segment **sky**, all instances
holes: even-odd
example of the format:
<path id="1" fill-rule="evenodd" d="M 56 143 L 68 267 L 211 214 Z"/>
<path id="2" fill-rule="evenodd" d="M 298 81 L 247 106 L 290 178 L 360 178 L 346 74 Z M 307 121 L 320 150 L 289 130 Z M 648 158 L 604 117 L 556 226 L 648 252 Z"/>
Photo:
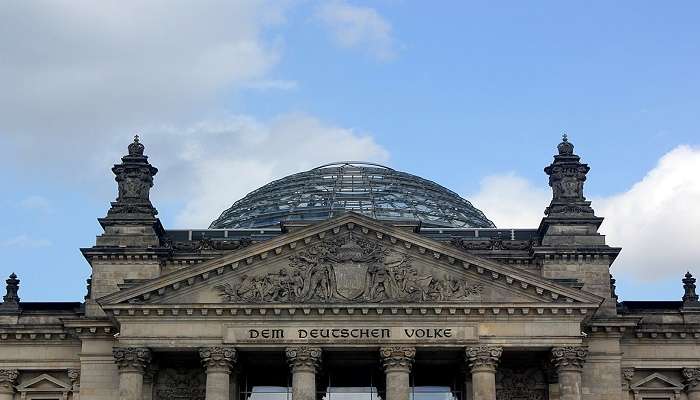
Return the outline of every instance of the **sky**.
<path id="1" fill-rule="evenodd" d="M 140 134 L 150 160 L 159 169 L 151 196 L 165 228 L 204 228 L 234 201 L 271 180 L 336 160 L 360 160 L 377 162 L 433 180 L 467 198 L 501 228 L 536 228 L 552 195 L 543 168 L 551 162 L 562 133 L 567 133 L 577 152 L 591 169 L 584 189 L 598 215 L 606 218 L 601 229 L 610 245 L 624 248 L 612 268 L 621 300 L 679 300 L 683 293 L 680 279 L 687 270 L 700 274 L 700 53 L 699 2 L 679 1 L 663 5 L 650 1 L 482 1 L 421 2 L 404 0 L 258 1 L 140 1 L 34 0 L 5 2 L 0 10 L 0 205 L 0 277 L 16 271 L 21 281 L 20 295 L 24 301 L 81 301 L 90 269 L 78 248 L 92 246 L 101 229 L 96 219 L 104 216 L 117 191 L 110 167 L 119 160 L 135 133 Z"/>

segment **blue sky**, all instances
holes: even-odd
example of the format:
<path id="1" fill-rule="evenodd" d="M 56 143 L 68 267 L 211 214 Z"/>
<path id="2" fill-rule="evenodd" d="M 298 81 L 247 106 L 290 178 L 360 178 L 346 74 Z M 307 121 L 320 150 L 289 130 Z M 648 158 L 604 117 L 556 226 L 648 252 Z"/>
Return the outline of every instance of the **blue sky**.
<path id="1" fill-rule="evenodd" d="M 428 8 L 425 2 L 390 1 L 176 2 L 107 3 L 99 9 L 89 2 L 16 3 L 0 11 L 0 99 L 0 144 L 5 151 L 0 163 L 4 220 L 0 227 L 0 274 L 18 273 L 22 282 L 21 296 L 28 301 L 81 300 L 89 268 L 77 248 L 91 246 L 101 230 L 95 219 L 104 215 L 116 191 L 109 168 L 122 155 L 133 134 L 139 131 L 154 164 L 161 169 L 152 195 L 165 227 L 203 227 L 236 199 L 267 181 L 329 161 L 351 158 L 377 161 L 433 180 L 466 196 L 501 226 L 536 226 L 549 196 L 543 167 L 549 163 L 562 132 L 567 132 L 591 170 L 585 191 L 600 215 L 608 218 L 608 243 L 625 248 L 614 269 L 621 299 L 679 299 L 682 293 L 680 280 L 685 269 L 700 269 L 697 236 L 700 232 L 700 182 L 693 176 L 700 168 L 700 30 L 697 26 L 700 4 L 680 1 L 663 7 L 657 2 L 441 2 Z"/>

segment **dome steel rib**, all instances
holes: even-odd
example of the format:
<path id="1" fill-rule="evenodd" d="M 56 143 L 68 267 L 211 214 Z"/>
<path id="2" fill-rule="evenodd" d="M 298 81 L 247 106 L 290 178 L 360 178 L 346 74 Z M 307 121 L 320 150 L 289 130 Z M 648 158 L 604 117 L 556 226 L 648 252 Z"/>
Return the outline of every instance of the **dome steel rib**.
<path id="1" fill-rule="evenodd" d="M 374 163 L 346 161 L 323 165 L 308 171 L 297 173 L 272 182 L 254 191 L 237 201 L 210 225 L 210 229 L 258 229 L 274 227 L 281 222 L 312 222 L 325 220 L 349 211 L 360 213 L 379 220 L 398 222 L 419 221 L 423 227 L 465 228 L 495 228 L 494 224 L 468 201 L 448 189 L 429 180 Z"/>

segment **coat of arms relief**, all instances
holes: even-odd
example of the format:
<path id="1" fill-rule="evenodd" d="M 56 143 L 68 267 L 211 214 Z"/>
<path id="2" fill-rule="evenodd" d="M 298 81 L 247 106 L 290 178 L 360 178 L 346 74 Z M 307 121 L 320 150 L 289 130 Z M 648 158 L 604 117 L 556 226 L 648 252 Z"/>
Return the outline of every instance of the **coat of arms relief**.
<path id="1" fill-rule="evenodd" d="M 291 256 L 286 267 L 254 276 L 243 275 L 232 281 L 215 287 L 225 301 L 233 303 L 266 303 L 337 302 L 431 302 L 464 301 L 477 298 L 484 288 L 481 284 L 469 284 L 466 279 L 443 273 L 439 276 L 425 267 L 416 266 L 409 256 L 351 234 L 343 237 L 333 237 Z"/>

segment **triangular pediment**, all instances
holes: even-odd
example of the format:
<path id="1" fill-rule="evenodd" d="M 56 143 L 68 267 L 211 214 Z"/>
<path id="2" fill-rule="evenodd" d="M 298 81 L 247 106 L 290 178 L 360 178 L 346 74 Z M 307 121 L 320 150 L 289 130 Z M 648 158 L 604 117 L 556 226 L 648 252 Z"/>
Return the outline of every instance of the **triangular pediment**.
<path id="1" fill-rule="evenodd" d="M 42 374 L 25 382 L 17 386 L 17 390 L 21 392 L 26 391 L 46 391 L 50 392 L 63 391 L 67 391 L 71 390 L 71 386 L 48 374 Z"/>
<path id="2" fill-rule="evenodd" d="M 562 286 L 530 273 L 464 252 L 447 245 L 361 215 L 350 213 L 248 247 L 206 262 L 189 269 L 181 270 L 105 297 L 98 301 L 106 310 L 121 303 L 150 305 L 159 304 L 328 304 L 461 304 L 555 304 L 597 307 L 602 299 L 586 292 Z"/>
<path id="3" fill-rule="evenodd" d="M 631 385 L 630 384 L 630 389 L 635 390 L 682 390 L 683 386 L 670 378 L 662 374 L 657 372 L 650 375 Z"/>

